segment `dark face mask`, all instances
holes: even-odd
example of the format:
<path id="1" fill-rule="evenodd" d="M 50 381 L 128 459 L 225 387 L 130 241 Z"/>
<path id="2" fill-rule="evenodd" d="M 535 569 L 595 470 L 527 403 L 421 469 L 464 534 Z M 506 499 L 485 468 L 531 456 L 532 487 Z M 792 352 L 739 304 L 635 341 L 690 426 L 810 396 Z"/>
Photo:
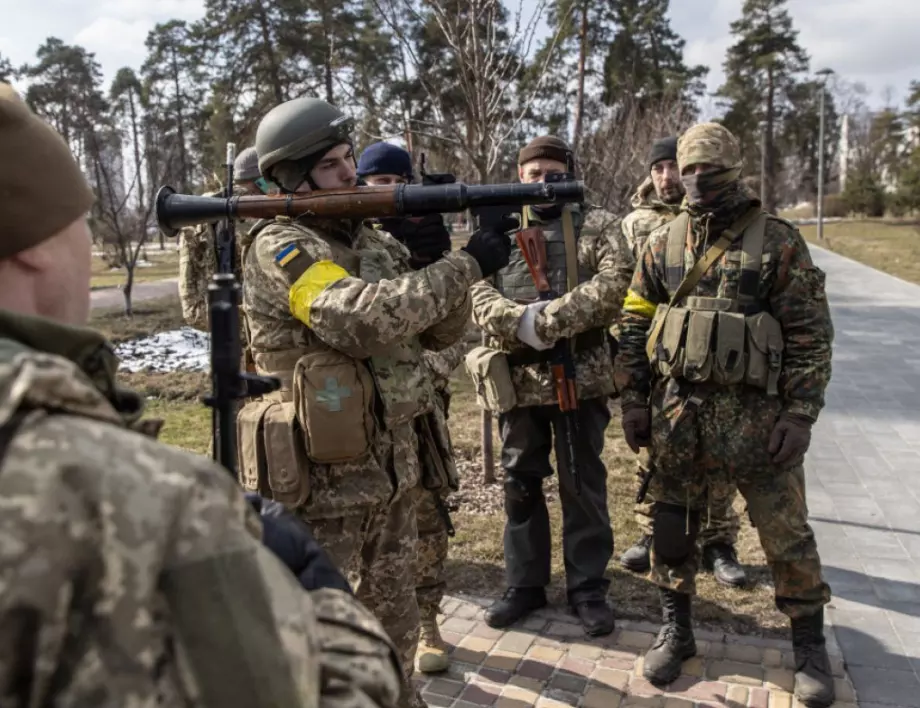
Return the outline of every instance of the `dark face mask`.
<path id="1" fill-rule="evenodd" d="M 563 206 L 558 204 L 552 204 L 554 205 L 543 206 L 535 205 L 530 208 L 537 217 L 545 221 L 552 221 L 561 217 Z"/>
<path id="2" fill-rule="evenodd" d="M 686 191 L 688 201 L 691 205 L 700 206 L 712 205 L 718 202 L 720 196 L 726 193 L 737 180 L 740 170 L 736 167 L 727 167 L 696 174 L 682 176 L 681 180 Z"/>

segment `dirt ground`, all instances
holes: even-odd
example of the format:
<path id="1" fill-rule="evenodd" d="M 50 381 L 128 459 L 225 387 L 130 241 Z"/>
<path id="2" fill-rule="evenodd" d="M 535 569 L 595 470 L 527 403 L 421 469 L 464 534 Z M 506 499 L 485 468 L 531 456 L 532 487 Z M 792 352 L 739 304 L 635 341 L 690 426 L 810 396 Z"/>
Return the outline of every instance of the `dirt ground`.
<path id="1" fill-rule="evenodd" d="M 146 263 L 139 263 L 135 270 L 134 275 L 135 282 L 147 282 L 176 277 L 178 273 L 178 251 L 174 249 L 159 250 L 158 246 L 154 244 L 148 247 L 145 251 L 148 259 Z M 122 286 L 126 279 L 126 272 L 124 268 L 114 269 L 110 268 L 99 255 L 94 255 L 92 262 L 92 274 L 91 285 L 92 289 L 111 288 Z"/>
<path id="2" fill-rule="evenodd" d="M 447 501 L 458 508 L 452 515 L 458 534 L 452 539 L 447 571 L 450 589 L 482 595 L 497 595 L 504 589 L 502 536 L 503 522 L 500 445 L 496 436 L 494 443 L 497 483 L 483 484 L 479 436 L 481 415 L 463 365 L 453 375 L 450 426 L 462 479 L 461 490 Z M 701 625 L 736 632 L 770 635 L 785 634 L 786 620 L 773 606 L 772 586 L 755 531 L 749 526 L 740 497 L 735 504 L 742 517 L 742 531 L 738 546 L 740 558 L 747 565 L 752 587 L 744 590 L 726 589 L 716 583 L 709 574 L 700 574 L 695 614 Z M 164 442 L 200 453 L 207 451 L 211 412 L 198 401 L 210 385 L 207 373 L 121 374 L 124 383 L 148 395 L 148 415 L 166 420 L 161 437 Z M 621 437 L 617 405 L 612 404 L 614 417 L 609 428 L 604 458 L 609 471 L 608 484 L 610 507 L 617 555 L 626 549 L 639 535 L 632 509 L 637 486 L 635 460 Z M 145 302 L 131 319 L 114 310 L 96 312 L 91 323 L 117 342 L 183 325 L 177 298 Z M 612 597 L 620 617 L 656 621 L 659 616 L 657 591 L 646 579 L 622 570 L 614 560 L 609 567 Z M 564 579 L 560 540 L 561 517 L 554 479 L 546 485 L 554 536 L 552 601 L 564 604 Z"/>

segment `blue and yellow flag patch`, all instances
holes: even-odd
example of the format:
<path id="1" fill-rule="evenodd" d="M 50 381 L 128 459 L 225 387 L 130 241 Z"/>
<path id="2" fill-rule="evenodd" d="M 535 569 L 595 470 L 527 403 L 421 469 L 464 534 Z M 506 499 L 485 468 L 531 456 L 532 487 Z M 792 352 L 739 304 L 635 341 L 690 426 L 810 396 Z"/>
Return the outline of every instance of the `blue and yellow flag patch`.
<path id="1" fill-rule="evenodd" d="M 297 257 L 301 252 L 299 248 L 294 244 L 290 244 L 282 249 L 275 257 L 275 261 L 279 266 L 283 267 L 287 265 Z"/>

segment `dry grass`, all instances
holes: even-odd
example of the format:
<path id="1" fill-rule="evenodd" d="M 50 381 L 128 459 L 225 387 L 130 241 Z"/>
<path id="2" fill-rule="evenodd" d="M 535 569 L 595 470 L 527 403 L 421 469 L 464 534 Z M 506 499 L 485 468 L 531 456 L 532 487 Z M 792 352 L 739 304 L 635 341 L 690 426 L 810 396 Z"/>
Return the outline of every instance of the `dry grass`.
<path id="1" fill-rule="evenodd" d="M 112 342 L 117 343 L 162 331 L 174 329 L 184 326 L 178 295 L 139 302 L 134 306 L 134 314 L 130 316 L 125 315 L 123 307 L 93 310 L 89 325 L 100 331 Z"/>
<path id="2" fill-rule="evenodd" d="M 814 224 L 799 227 L 804 237 L 811 242 L 877 269 L 911 282 L 920 284 L 920 224 L 916 223 L 879 220 L 858 220 L 824 224 L 824 242 L 817 241 L 817 228 Z"/>
<path id="3" fill-rule="evenodd" d="M 707 574 L 699 575 L 699 596 L 695 604 L 695 615 L 699 624 L 728 631 L 769 635 L 785 632 L 786 620 L 773 606 L 772 586 L 754 530 L 744 517 L 738 550 L 755 585 L 751 590 L 724 589 Z M 210 429 L 210 411 L 197 401 L 209 384 L 207 374 L 122 374 L 124 383 L 148 395 L 148 416 L 165 418 L 162 441 L 200 453 L 207 452 Z M 447 571 L 449 589 L 483 595 L 497 595 L 504 587 L 504 557 L 502 545 L 503 514 L 499 509 L 490 515 L 460 508 L 452 515 L 458 534 L 452 539 Z M 632 505 L 637 486 L 633 457 L 622 439 L 615 405 L 615 414 L 608 431 L 604 458 L 609 471 L 608 486 L 617 556 L 639 536 Z M 480 465 L 480 413 L 466 372 L 462 366 L 453 374 L 450 425 L 458 459 L 477 476 Z M 114 339 L 122 340 L 182 324 L 175 297 L 146 303 L 132 319 L 117 313 L 96 313 L 92 322 Z M 660 615 L 656 589 L 646 580 L 621 569 L 614 560 L 610 565 L 611 595 L 620 617 L 656 621 Z M 561 512 L 554 495 L 549 505 L 553 536 L 551 601 L 564 604 L 564 573 L 561 552 Z M 497 425 L 493 425 L 496 472 L 500 480 L 490 489 L 496 500 L 502 499 L 500 445 L 497 436 Z M 741 513 L 744 505 L 739 498 L 736 505 Z"/>
<path id="4" fill-rule="evenodd" d="M 150 246 L 147 251 L 150 266 L 137 266 L 134 272 L 134 282 L 147 282 L 176 277 L 178 272 L 178 251 L 174 249 L 160 251 L 157 246 Z M 91 287 L 95 289 L 121 286 L 126 281 L 126 270 L 122 268 L 112 269 L 98 256 L 93 256 Z"/>

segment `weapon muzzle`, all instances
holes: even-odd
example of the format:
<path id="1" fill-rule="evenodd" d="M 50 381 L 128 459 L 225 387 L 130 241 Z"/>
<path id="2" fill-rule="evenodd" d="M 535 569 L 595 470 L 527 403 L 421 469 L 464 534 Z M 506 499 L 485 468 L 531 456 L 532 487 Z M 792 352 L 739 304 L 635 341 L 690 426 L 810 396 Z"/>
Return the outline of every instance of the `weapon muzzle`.
<path id="1" fill-rule="evenodd" d="M 163 186 L 156 194 L 156 215 L 158 227 L 165 236 L 172 238 L 176 236 L 180 229 L 186 226 L 203 223 L 213 223 L 229 217 L 233 218 L 233 207 L 236 198 L 230 199 L 179 194 L 171 186 Z"/>

